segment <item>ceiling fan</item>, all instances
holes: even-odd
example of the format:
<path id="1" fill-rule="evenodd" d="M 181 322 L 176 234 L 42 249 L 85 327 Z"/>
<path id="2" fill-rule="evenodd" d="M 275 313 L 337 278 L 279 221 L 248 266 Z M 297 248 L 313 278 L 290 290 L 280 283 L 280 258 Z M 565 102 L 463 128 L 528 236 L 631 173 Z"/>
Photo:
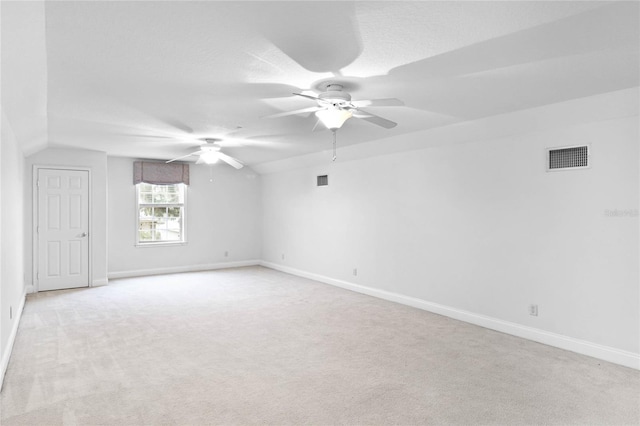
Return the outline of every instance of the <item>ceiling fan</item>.
<path id="1" fill-rule="evenodd" d="M 205 139 L 206 144 L 199 147 L 200 149 L 189 154 L 166 161 L 166 163 L 169 163 L 192 156 L 199 156 L 199 157 L 195 164 L 213 164 L 221 160 L 226 163 L 237 169 L 241 169 L 244 165 L 241 162 L 234 158 L 221 152 L 221 148 L 219 144 L 220 140 L 216 139 Z"/>
<path id="2" fill-rule="evenodd" d="M 405 104 L 400 100 L 395 98 L 362 100 L 353 101 L 350 94 L 343 90 L 343 85 L 336 83 L 327 84 L 324 92 L 320 93 L 317 97 L 300 93 L 292 93 L 295 95 L 307 98 L 317 102 L 317 106 L 271 115 L 269 118 L 274 118 L 297 114 L 314 112 L 321 122 L 329 129 L 334 131 L 341 127 L 347 119 L 353 117 L 358 118 L 388 129 L 395 127 L 397 123 L 371 113 L 362 109 L 362 107 L 395 106 L 402 106 Z"/>

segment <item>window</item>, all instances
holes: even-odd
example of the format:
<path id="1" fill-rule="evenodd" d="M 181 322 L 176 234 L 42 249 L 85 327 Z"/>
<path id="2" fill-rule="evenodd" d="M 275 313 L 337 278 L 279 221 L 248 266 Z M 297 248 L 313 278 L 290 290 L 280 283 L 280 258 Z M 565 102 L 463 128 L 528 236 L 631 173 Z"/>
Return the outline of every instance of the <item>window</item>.
<path id="1" fill-rule="evenodd" d="M 152 245 L 172 243 L 185 243 L 186 190 L 184 184 L 157 185 L 140 182 L 137 186 L 137 244 L 142 245 Z"/>

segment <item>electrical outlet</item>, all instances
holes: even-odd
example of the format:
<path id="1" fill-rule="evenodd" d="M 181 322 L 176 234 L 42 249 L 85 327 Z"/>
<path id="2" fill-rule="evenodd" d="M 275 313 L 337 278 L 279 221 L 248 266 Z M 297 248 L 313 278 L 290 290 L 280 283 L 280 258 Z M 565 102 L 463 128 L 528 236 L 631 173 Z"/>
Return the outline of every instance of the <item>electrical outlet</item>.
<path id="1" fill-rule="evenodd" d="M 282 260 L 286 259 L 285 258 L 285 256 L 284 252 L 281 256 Z"/>
<path id="2" fill-rule="evenodd" d="M 228 257 L 228 251 L 225 251 L 224 254 L 225 257 Z"/>
<path id="3" fill-rule="evenodd" d="M 538 316 L 538 305 L 534 304 L 533 304 L 529 306 L 529 315 L 534 316 Z"/>
<path id="4" fill-rule="evenodd" d="M 12 306 L 10 306 L 10 319 L 12 319 Z"/>
<path id="5" fill-rule="evenodd" d="M 357 272 L 357 268 L 354 268 L 353 271 L 353 275 L 356 276 L 357 276 L 358 270 Z"/>

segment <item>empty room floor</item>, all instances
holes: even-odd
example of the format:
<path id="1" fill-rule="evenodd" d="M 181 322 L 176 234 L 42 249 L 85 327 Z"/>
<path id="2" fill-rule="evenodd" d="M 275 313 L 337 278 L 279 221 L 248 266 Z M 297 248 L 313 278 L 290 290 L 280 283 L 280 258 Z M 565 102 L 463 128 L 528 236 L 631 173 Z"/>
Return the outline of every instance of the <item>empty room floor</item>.
<path id="1" fill-rule="evenodd" d="M 105 287 L 40 293 L 28 296 L 0 400 L 2 425 L 108 424 L 119 425 L 166 424 L 450 424 L 639 424 L 640 375 L 638 371 L 497 332 L 427 312 L 260 267 L 234 269 L 115 280 Z"/>

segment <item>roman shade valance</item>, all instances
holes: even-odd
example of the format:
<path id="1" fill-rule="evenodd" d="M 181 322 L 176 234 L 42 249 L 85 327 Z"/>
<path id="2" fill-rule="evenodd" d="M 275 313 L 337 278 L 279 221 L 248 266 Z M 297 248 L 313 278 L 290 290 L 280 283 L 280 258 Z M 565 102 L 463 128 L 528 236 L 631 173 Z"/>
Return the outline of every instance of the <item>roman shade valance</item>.
<path id="1" fill-rule="evenodd" d="M 134 161 L 134 185 L 142 182 L 157 185 L 167 185 L 183 183 L 189 186 L 189 165 L 180 163 L 170 163 L 139 161 Z"/>

